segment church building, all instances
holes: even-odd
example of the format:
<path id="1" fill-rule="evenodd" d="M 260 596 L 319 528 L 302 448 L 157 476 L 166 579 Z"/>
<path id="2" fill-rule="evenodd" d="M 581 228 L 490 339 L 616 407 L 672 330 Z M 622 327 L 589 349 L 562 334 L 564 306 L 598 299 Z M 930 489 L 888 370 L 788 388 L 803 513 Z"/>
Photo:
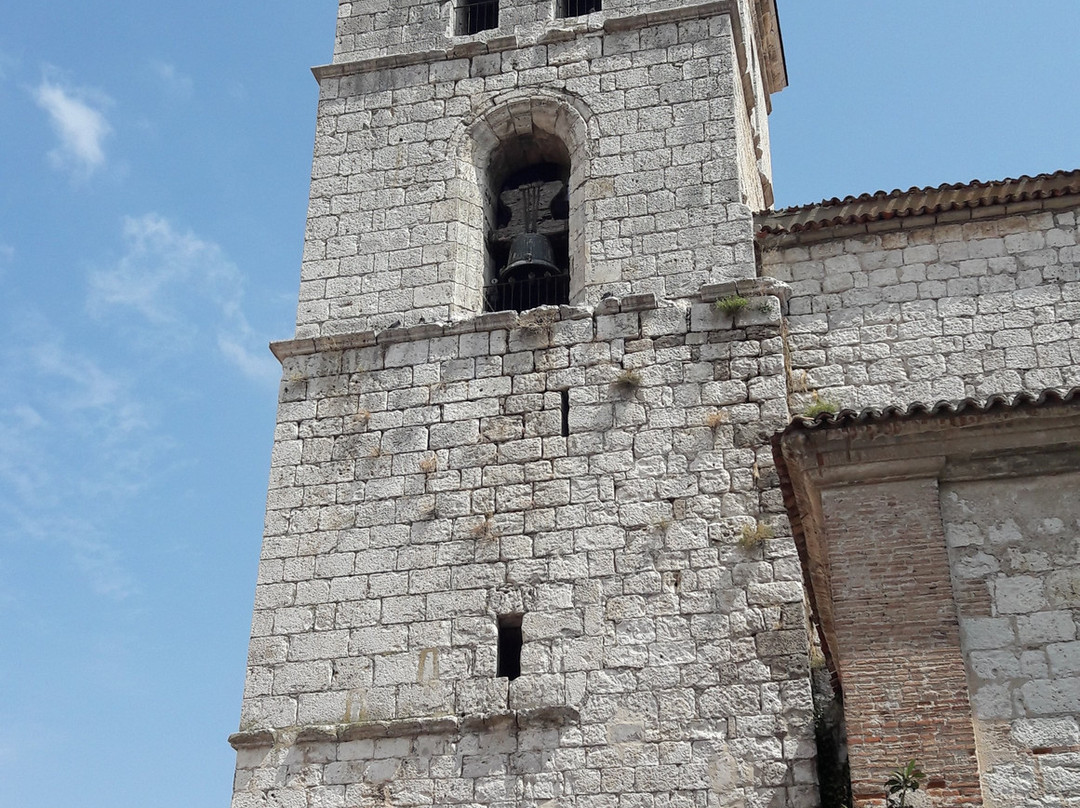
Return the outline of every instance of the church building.
<path id="1" fill-rule="evenodd" d="M 1080 171 L 854 197 L 774 211 L 769 147 L 770 98 L 788 84 L 776 0 L 340 0 L 333 63 L 314 69 L 321 89 L 295 335 L 271 346 L 283 369 L 242 713 L 232 808 L 831 808 L 886 805 L 886 779 L 913 759 L 926 774 L 918 793 L 942 807 L 1080 808 L 1080 367 Z"/>

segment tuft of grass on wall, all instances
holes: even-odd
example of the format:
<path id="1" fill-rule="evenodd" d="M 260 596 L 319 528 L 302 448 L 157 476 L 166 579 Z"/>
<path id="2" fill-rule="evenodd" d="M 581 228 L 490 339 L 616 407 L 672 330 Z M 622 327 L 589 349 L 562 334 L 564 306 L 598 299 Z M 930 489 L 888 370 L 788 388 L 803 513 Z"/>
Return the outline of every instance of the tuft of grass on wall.
<path id="1" fill-rule="evenodd" d="M 633 369 L 625 369 L 618 374 L 612 383 L 612 386 L 621 393 L 627 395 L 638 389 L 642 383 L 642 378 L 640 373 Z"/>
<path id="2" fill-rule="evenodd" d="M 745 525 L 742 527 L 738 541 L 739 546 L 748 550 L 755 548 L 759 546 L 766 541 L 775 537 L 775 531 L 770 523 L 759 520 L 752 525 Z"/>
<path id="3" fill-rule="evenodd" d="M 840 411 L 840 407 L 837 402 L 821 397 L 817 392 L 813 392 L 811 401 L 804 409 L 802 413 L 803 417 L 809 418 L 813 418 L 823 413 L 829 413 L 834 414 Z"/>
<path id="4" fill-rule="evenodd" d="M 743 296 L 737 295 L 730 295 L 717 300 L 714 304 L 717 310 L 728 316 L 732 316 L 745 308 L 749 305 L 749 300 Z"/>

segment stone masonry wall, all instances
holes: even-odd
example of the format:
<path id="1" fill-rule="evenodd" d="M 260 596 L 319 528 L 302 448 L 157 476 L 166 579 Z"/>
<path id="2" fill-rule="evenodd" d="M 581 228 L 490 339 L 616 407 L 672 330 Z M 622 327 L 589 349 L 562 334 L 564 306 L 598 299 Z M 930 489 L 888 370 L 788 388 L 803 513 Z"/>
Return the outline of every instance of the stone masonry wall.
<path id="1" fill-rule="evenodd" d="M 458 0 L 340 0 L 334 61 L 339 63 L 446 48 L 456 44 L 490 40 L 513 36 L 537 38 L 553 30 L 573 32 L 600 29 L 608 18 L 660 12 L 695 4 L 680 0 L 603 0 L 603 11 L 586 16 L 560 19 L 556 17 L 556 0 L 499 0 L 499 27 L 468 36 L 457 36 L 454 13 L 463 4 Z M 748 4 L 743 0 L 738 5 L 744 7 Z"/>
<path id="2" fill-rule="evenodd" d="M 469 36 L 457 35 L 454 16 L 461 0 L 420 0 L 408 3 L 388 0 L 341 1 L 333 62 L 341 64 L 398 55 L 406 55 L 503 40 L 511 36 L 521 41 L 544 45 L 602 31 L 610 22 L 630 16 L 647 14 L 658 15 L 691 5 L 725 7 L 737 10 L 742 20 L 755 20 L 757 0 L 688 3 L 684 0 L 603 0 L 603 11 L 580 17 L 558 18 L 557 11 L 563 0 L 500 0 L 499 27 Z M 772 199 L 762 197 L 761 176 L 771 186 L 771 165 L 767 119 L 769 102 L 761 75 L 753 66 L 755 61 L 752 57 L 743 79 L 735 88 L 745 109 L 745 94 L 753 99 L 752 114 L 735 116 L 734 124 L 740 130 L 738 142 L 745 199 L 753 210 L 765 209 Z M 754 25 L 746 24 L 741 32 L 752 54 L 760 50 Z"/>
<path id="3" fill-rule="evenodd" d="M 471 317 L 482 311 L 481 289 L 493 270 L 485 265 L 483 198 L 483 141 L 503 131 L 553 135 L 570 147 L 572 304 L 595 304 L 605 295 L 653 293 L 663 297 L 692 297 L 703 284 L 755 276 L 749 201 L 759 203 L 761 179 L 751 165 L 765 131 L 761 81 L 743 79 L 727 2 L 680 9 L 669 2 L 670 20 L 656 10 L 611 28 L 588 28 L 531 39 L 525 33 L 402 57 L 320 68 L 320 101 L 296 337 L 309 337 Z M 345 20 L 370 17 L 365 5 L 344 3 Z M 446 4 L 417 4 L 394 11 L 403 14 Z M 751 123 L 745 99 L 757 98 Z M 739 28 L 747 38 L 753 26 Z"/>
<path id="4" fill-rule="evenodd" d="M 640 297 L 604 301 L 596 312 L 565 307 L 485 315 L 470 321 L 283 344 L 284 373 L 241 727 L 234 808 L 261 806 L 447 805 L 726 806 L 808 808 L 817 804 L 801 576 L 791 541 L 776 518 L 782 509 L 765 435 L 787 422 L 778 300 L 764 297 L 732 319 L 704 302 L 687 309 Z M 511 682 L 496 675 L 497 618 L 522 614 L 522 675 Z M 776 524 L 778 538 L 754 531 L 759 521 Z M 754 538 L 739 543 L 744 525 Z"/>
<path id="5" fill-rule="evenodd" d="M 791 294 L 786 322 L 793 410 L 805 405 L 813 394 L 845 408 L 900 406 L 1054 388 L 1067 389 L 1080 384 L 1080 240 L 1075 199 L 1058 199 L 1003 206 L 759 238 L 762 273 L 790 284 Z M 1080 560 L 1080 527 L 1075 474 L 942 483 L 940 506 L 909 507 L 885 527 L 873 530 L 872 554 L 881 552 L 890 530 L 902 530 L 925 515 L 943 521 L 951 571 L 949 586 L 958 615 L 983 798 L 989 807 L 1080 805 L 1080 747 L 1076 717 L 1080 709 L 1077 591 Z M 924 555 L 913 551 L 906 571 L 929 582 Z M 830 575 L 847 581 L 852 560 L 840 552 Z M 857 733 L 865 711 L 848 701 L 848 727 Z M 851 643 L 870 642 L 836 613 L 836 632 L 855 630 Z M 903 732 L 871 734 L 884 752 Z M 867 486 L 855 486 L 849 492 L 855 510 Z M 879 663 L 880 642 L 863 648 Z M 857 539 L 865 534 L 855 522 L 846 532 Z M 940 769 L 948 786 L 952 767 Z M 893 475 L 902 474 L 902 464 L 893 463 Z M 903 638 L 905 625 L 892 630 Z"/>
<path id="6" fill-rule="evenodd" d="M 1080 475 L 1074 473 L 1005 480 L 989 480 L 951 483 L 943 488 L 941 498 L 955 591 L 971 595 L 958 598 L 961 632 L 988 806 L 1044 806 L 1048 808 L 1076 808 L 1080 802 L 1080 572 Z"/>
<path id="7" fill-rule="evenodd" d="M 830 228 L 803 239 L 769 237 L 763 240 L 762 272 L 790 284 L 789 348 L 795 389 L 816 390 L 820 396 L 848 408 L 988 397 L 994 394 L 1080 385 L 1080 240 L 1074 201 L 1072 209 L 1063 206 L 1007 216 L 1004 208 L 980 209 L 984 218 L 949 222 L 920 217 L 868 225 L 827 238 Z"/>

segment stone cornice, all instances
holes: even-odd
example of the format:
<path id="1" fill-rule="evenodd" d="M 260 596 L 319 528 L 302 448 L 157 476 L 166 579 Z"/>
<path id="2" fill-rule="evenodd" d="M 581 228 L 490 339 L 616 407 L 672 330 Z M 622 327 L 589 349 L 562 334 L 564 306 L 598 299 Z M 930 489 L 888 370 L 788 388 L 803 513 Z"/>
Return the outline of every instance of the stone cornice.
<path id="1" fill-rule="evenodd" d="M 381 738 L 458 734 L 499 725 L 512 725 L 520 728 L 565 725 L 579 720 L 579 712 L 572 707 L 550 707 L 527 710 L 511 711 L 470 716 L 437 716 L 402 719 L 369 721 L 324 725 L 313 725 L 274 729 L 256 729 L 237 732 L 229 736 L 228 740 L 233 749 L 240 749 L 312 743 L 332 743 Z"/>
<path id="2" fill-rule="evenodd" d="M 969 183 L 864 194 L 776 211 L 766 211 L 756 214 L 755 221 L 759 242 L 767 247 L 782 247 L 801 243 L 937 225 L 954 224 L 991 218 L 1080 207 L 1080 169 L 987 182 L 975 181 Z"/>
<path id="3" fill-rule="evenodd" d="M 506 311 L 479 314 L 472 318 L 443 323 L 427 323 L 406 327 L 387 328 L 381 331 L 364 331 L 272 342 L 269 347 L 279 362 L 294 357 L 336 351 L 350 350 L 479 332 L 516 329 L 541 330 L 556 322 L 587 319 L 605 315 L 653 310 L 671 303 L 662 301 L 653 293 L 603 299 L 593 308 L 569 306 L 544 306 L 522 313 Z M 703 303 L 712 303 L 728 296 L 757 297 L 776 297 L 782 307 L 790 295 L 790 286 L 767 276 L 723 282 L 701 286 L 697 297 Z M 738 324 L 748 324 L 743 316 Z"/>
<path id="4" fill-rule="evenodd" d="M 605 17 L 598 15 L 602 21 L 597 24 L 566 25 L 550 28 L 534 42 L 520 41 L 516 35 L 507 35 L 456 43 L 447 48 L 386 55 L 367 59 L 336 63 L 313 67 L 312 72 L 319 80 L 406 66 L 451 60 L 510 50 L 523 46 L 563 41 L 603 31 L 626 31 L 666 23 L 705 18 L 725 14 L 730 15 L 735 22 L 737 43 L 741 48 L 743 41 L 737 6 L 734 0 L 714 0 L 710 2 L 618 17 Z"/>
<path id="5" fill-rule="evenodd" d="M 481 314 L 472 318 L 445 323 L 421 324 L 409 327 L 388 328 L 381 331 L 367 331 L 275 342 L 270 344 L 271 350 L 280 361 L 290 357 L 408 342 L 424 339 L 480 332 L 522 328 L 542 329 L 553 322 L 585 319 L 598 314 L 657 308 L 655 295 L 639 295 L 619 300 L 613 299 L 615 310 L 600 310 L 607 301 L 602 301 L 595 311 L 585 308 L 569 306 L 545 306 L 522 313 L 506 311 Z M 622 308 L 621 303 L 630 306 L 639 304 L 638 308 Z"/>
<path id="6" fill-rule="evenodd" d="M 735 50 L 739 65 L 748 115 L 753 118 L 756 97 L 750 85 L 750 69 L 751 47 L 736 0 L 713 0 L 709 2 L 616 17 L 597 16 L 600 22 L 551 27 L 534 41 L 521 40 L 517 35 L 506 35 L 455 43 L 449 47 L 394 54 L 312 67 L 312 74 L 320 81 L 361 74 L 509 51 L 534 44 L 556 43 L 604 32 L 628 31 L 662 24 L 727 15 L 731 20 Z M 765 104 L 771 108 L 770 95 L 787 87 L 787 74 L 775 0 L 756 0 L 751 25 L 760 44 L 761 71 L 765 88 Z"/>

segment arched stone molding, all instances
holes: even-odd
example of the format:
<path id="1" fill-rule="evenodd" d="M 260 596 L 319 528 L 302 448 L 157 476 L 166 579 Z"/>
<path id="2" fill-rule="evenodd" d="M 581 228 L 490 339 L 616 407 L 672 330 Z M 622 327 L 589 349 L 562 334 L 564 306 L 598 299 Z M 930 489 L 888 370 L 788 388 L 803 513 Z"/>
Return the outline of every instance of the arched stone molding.
<path id="1" fill-rule="evenodd" d="M 595 139 L 589 132 L 592 111 L 579 99 L 560 92 L 529 90 L 501 94 L 485 101 L 472 119 L 467 121 L 454 138 L 451 153 L 457 167 L 447 190 L 451 204 L 449 226 L 451 249 L 447 252 L 445 268 L 463 294 L 460 299 L 462 315 L 483 311 L 483 287 L 495 270 L 490 264 L 484 242 L 495 212 L 495 201 L 491 189 L 508 169 L 505 159 L 521 142 L 528 142 L 539 157 L 557 162 L 569 159 L 570 173 L 568 192 L 569 210 L 570 301 L 575 303 L 588 283 L 589 224 L 586 214 L 586 187 Z"/>

